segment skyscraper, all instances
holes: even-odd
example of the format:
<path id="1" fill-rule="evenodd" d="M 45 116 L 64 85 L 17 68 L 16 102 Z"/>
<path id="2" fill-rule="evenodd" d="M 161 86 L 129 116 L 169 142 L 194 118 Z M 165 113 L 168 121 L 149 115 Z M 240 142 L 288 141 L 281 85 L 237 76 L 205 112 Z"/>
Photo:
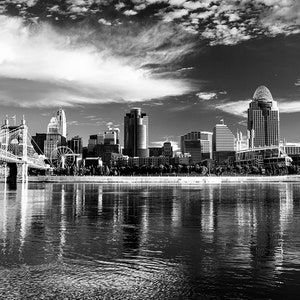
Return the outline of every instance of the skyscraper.
<path id="1" fill-rule="evenodd" d="M 213 152 L 228 151 L 234 151 L 234 147 L 235 141 L 234 136 L 230 129 L 229 129 L 227 125 L 224 124 L 224 120 L 221 120 L 221 124 L 216 124 L 213 130 Z"/>
<path id="2" fill-rule="evenodd" d="M 212 158 L 212 132 L 200 131 L 193 131 L 181 136 L 180 141 L 181 147 L 181 151 L 184 155 L 184 153 L 189 153 L 191 154 L 193 159 L 191 160 L 198 162 L 203 159 L 207 159 Z"/>
<path id="3" fill-rule="evenodd" d="M 64 110 L 60 107 L 56 114 L 51 118 L 49 123 L 47 127 L 47 133 L 46 138 L 44 142 L 44 151 L 45 155 L 49 158 L 50 157 L 52 152 L 58 147 L 67 145 L 66 137 L 67 135 L 67 131 L 66 118 Z"/>
<path id="4" fill-rule="evenodd" d="M 66 138 L 67 134 L 67 129 L 66 118 L 64 110 L 61 108 L 59 108 L 59 109 L 53 117 L 51 118 L 47 128 L 47 134 L 59 134 L 65 138 Z"/>
<path id="5" fill-rule="evenodd" d="M 141 113 L 141 108 L 133 108 L 124 118 L 124 150 L 123 154 L 132 157 L 149 157 L 148 148 L 148 117 L 145 113 Z"/>
<path id="6" fill-rule="evenodd" d="M 62 136 L 66 138 L 67 136 L 67 127 L 66 116 L 64 110 L 60 107 L 56 114 L 56 116 L 58 124 L 58 133 L 62 135 Z"/>
<path id="7" fill-rule="evenodd" d="M 277 106 L 277 102 L 273 100 L 270 90 L 264 86 L 259 86 L 256 90 L 253 96 L 253 100 L 250 102 L 248 110 L 248 128 L 249 144 L 249 148 L 269 146 L 278 146 L 280 137 L 279 130 L 279 111 Z"/>

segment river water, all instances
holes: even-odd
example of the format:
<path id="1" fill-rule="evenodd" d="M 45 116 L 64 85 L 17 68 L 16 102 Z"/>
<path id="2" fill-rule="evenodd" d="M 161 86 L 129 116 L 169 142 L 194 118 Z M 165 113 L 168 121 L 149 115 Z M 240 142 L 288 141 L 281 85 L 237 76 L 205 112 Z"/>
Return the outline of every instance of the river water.
<path id="1" fill-rule="evenodd" d="M 54 184 L 19 184 L 16 190 L 11 190 L 4 184 L 0 184 L 0 299 L 220 299 L 260 298 L 265 299 L 296 299 L 300 291 L 300 185 L 291 183 L 265 184 L 210 185 L 197 187 L 183 187 L 138 185 Z"/>

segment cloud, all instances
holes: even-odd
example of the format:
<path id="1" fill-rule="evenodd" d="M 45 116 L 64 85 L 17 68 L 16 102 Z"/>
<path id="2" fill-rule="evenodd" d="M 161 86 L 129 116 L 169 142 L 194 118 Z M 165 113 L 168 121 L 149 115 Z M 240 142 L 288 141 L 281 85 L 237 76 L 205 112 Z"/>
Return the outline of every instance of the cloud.
<path id="1" fill-rule="evenodd" d="M 243 117 L 247 117 L 247 110 L 249 106 L 249 102 L 252 100 L 241 100 L 237 101 L 234 101 L 216 105 L 215 108 L 223 111 L 227 113 Z"/>
<path id="2" fill-rule="evenodd" d="M 249 108 L 249 104 L 251 100 L 241 100 L 237 101 L 233 101 L 222 104 L 219 104 L 214 107 L 227 113 L 245 118 L 247 118 L 247 109 Z M 290 101 L 286 99 L 278 99 L 278 104 L 279 112 L 282 113 L 295 113 L 300 112 L 300 101 Z"/>
<path id="3" fill-rule="evenodd" d="M 179 19 L 183 17 L 184 16 L 188 15 L 189 11 L 186 9 L 176 9 L 178 10 L 171 11 L 167 13 L 163 14 L 163 20 L 166 22 L 170 22 L 176 19 Z"/>
<path id="4" fill-rule="evenodd" d="M 217 98 L 217 94 L 213 92 L 200 92 L 196 94 L 197 97 L 198 95 L 199 99 L 204 100 L 210 100 L 215 99 Z"/>
<path id="5" fill-rule="evenodd" d="M 127 16 L 132 16 L 137 14 L 137 12 L 133 10 L 126 10 L 122 13 Z"/>
<path id="6" fill-rule="evenodd" d="M 184 3 L 183 6 L 185 8 L 189 10 L 195 10 L 199 8 L 203 7 L 203 4 L 199 1 L 200 2 L 188 1 Z"/>
<path id="7" fill-rule="evenodd" d="M 0 16 L 0 61 L 1 93 L 0 102 L 5 105 L 33 106 L 82 105 L 89 103 L 130 102 L 142 101 L 174 95 L 181 95 L 192 90 L 192 86 L 185 80 L 169 78 L 160 78 L 157 73 L 154 78 L 151 69 L 142 66 L 160 63 L 174 64 L 192 50 L 192 43 L 188 42 L 182 45 L 185 35 L 178 31 L 173 31 L 172 27 L 163 24 L 165 30 L 161 32 L 160 27 L 140 28 L 132 31 L 126 28 L 127 32 L 126 40 L 124 41 L 122 32 L 117 35 L 107 26 L 101 31 L 85 30 L 64 31 L 58 32 L 48 25 L 42 23 L 32 26 L 24 25 L 22 19 Z M 20 85 L 14 84 L 17 79 Z M 152 40 L 155 33 L 155 41 Z M 169 42 L 170 37 L 174 40 Z M 160 45 L 165 45 L 164 49 Z M 156 51 L 156 47 L 161 49 Z"/>

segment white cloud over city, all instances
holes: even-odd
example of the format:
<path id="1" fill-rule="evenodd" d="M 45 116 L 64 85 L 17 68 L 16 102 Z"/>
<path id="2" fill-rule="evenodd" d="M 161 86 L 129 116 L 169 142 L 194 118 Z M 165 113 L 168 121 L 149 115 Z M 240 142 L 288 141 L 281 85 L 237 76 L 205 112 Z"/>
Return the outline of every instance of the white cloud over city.
<path id="1" fill-rule="evenodd" d="M 0 100 L 2 104 L 29 106 L 41 105 L 46 106 L 61 104 L 67 106 L 75 104 L 141 101 L 173 95 L 180 95 L 190 91 L 191 87 L 186 81 L 179 79 L 152 77 L 150 69 L 144 69 L 143 65 L 152 64 L 158 61 L 167 62 L 175 61 L 181 55 L 190 50 L 188 45 L 182 46 L 178 45 L 153 53 L 150 47 L 156 48 L 170 34 L 176 39 L 177 34 L 163 32 L 160 36 L 158 30 L 156 42 L 151 44 L 148 36 L 155 28 L 145 30 L 138 32 L 141 43 L 137 46 L 134 42 L 137 36 L 129 36 L 122 46 L 121 39 L 117 39 L 118 48 L 114 47 L 113 40 L 109 44 L 101 43 L 101 38 L 107 39 L 106 32 L 95 35 L 93 31 L 86 29 L 86 34 L 64 31 L 58 32 L 49 25 L 43 24 L 28 26 L 19 18 L 0 16 L 0 76 L 4 79 L 15 79 L 20 80 L 24 90 L 26 84 L 31 83 L 31 92 L 28 96 L 20 91 L 20 97 L 15 97 L 19 86 L 2 86 Z M 126 53 L 122 57 L 122 47 L 127 48 L 131 46 L 131 56 Z M 94 38 L 93 44 L 84 39 L 87 35 Z M 51 90 L 51 86 L 59 86 L 59 89 L 55 88 Z M 42 86 L 46 87 L 43 94 Z"/>

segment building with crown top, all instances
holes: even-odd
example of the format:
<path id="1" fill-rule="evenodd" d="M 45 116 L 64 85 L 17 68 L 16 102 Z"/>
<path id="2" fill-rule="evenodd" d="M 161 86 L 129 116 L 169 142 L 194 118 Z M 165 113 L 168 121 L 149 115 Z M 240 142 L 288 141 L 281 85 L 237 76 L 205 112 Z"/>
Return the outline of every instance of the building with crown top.
<path id="1" fill-rule="evenodd" d="M 270 146 L 278 146 L 280 138 L 279 119 L 279 110 L 277 104 L 277 102 L 273 100 L 272 94 L 268 88 L 264 86 L 259 86 L 256 90 L 253 96 L 253 100 L 250 102 L 248 110 L 248 128 L 249 148 L 261 147 Z"/>

